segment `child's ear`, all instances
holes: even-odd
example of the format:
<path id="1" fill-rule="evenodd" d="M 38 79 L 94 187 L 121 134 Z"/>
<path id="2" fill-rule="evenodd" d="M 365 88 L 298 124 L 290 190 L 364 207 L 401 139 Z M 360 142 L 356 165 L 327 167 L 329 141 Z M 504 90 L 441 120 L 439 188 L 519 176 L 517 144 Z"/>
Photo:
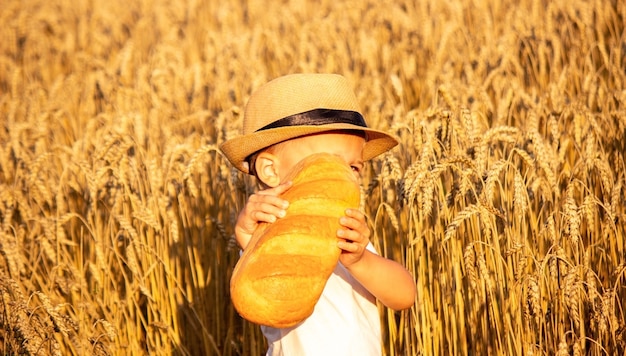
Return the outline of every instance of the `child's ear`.
<path id="1" fill-rule="evenodd" d="M 266 152 L 261 152 L 257 157 L 255 164 L 255 168 L 257 177 L 261 182 L 270 187 L 277 187 L 280 183 L 280 178 L 278 168 L 278 157 L 270 153 Z"/>

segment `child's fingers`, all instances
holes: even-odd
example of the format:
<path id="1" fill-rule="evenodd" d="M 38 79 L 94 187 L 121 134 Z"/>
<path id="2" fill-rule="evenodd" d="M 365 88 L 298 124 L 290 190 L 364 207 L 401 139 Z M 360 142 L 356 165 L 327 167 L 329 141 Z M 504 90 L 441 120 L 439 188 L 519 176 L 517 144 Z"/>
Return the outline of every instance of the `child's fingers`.
<path id="1" fill-rule="evenodd" d="M 279 195 L 291 187 L 291 181 L 276 187 L 261 191 L 254 194 L 249 197 L 244 208 L 239 214 L 235 228 L 236 239 L 242 248 L 246 247 L 252 235 L 260 223 L 274 223 L 277 219 L 286 216 L 286 210 L 289 204 L 286 200 L 280 198 Z"/>
<path id="2" fill-rule="evenodd" d="M 273 196 L 279 195 L 288 190 L 293 184 L 291 181 L 287 181 L 275 187 L 263 190 L 258 192 L 257 194 L 260 195 L 275 195 Z"/>
<path id="3" fill-rule="evenodd" d="M 277 218 L 284 217 L 284 213 L 285 214 L 283 210 L 279 210 L 275 212 L 270 213 L 258 210 L 253 212 L 253 219 L 257 222 L 266 222 L 271 223 L 276 222 Z M 273 209 L 269 209 L 267 210 L 271 210 Z"/>
<path id="4" fill-rule="evenodd" d="M 289 204 L 289 202 L 277 196 L 272 195 L 260 194 L 254 194 L 249 197 L 248 206 L 255 210 L 259 210 L 268 212 L 272 212 L 266 209 L 275 210 L 274 208 L 282 209 L 283 210 L 287 208 Z"/>
<path id="5" fill-rule="evenodd" d="M 354 230 L 360 235 L 362 235 L 365 239 L 369 239 L 370 232 L 365 219 L 365 215 L 357 209 L 346 209 L 346 216 L 340 218 L 340 224 L 345 228 L 349 230 Z"/>
<path id="6" fill-rule="evenodd" d="M 337 230 L 337 236 L 339 239 L 337 245 L 342 251 L 340 259 L 344 266 L 349 266 L 359 261 L 363 255 L 369 242 L 370 232 L 366 220 L 365 215 L 357 209 L 347 209 L 344 216 L 339 219 L 340 224 L 342 227 Z"/>
<path id="7" fill-rule="evenodd" d="M 346 216 L 350 217 L 363 221 L 365 221 L 365 217 L 364 213 L 357 209 L 348 208 L 345 212 Z"/>
<path id="8" fill-rule="evenodd" d="M 364 237 L 362 234 L 355 230 L 347 229 L 339 229 L 337 232 L 337 236 L 345 242 L 349 244 L 357 243 L 361 243 L 364 239 Z"/>
<path id="9" fill-rule="evenodd" d="M 343 251 L 351 253 L 355 253 L 359 251 L 359 250 L 363 248 L 358 244 L 357 243 L 349 242 L 344 240 L 340 240 L 337 245 L 339 249 L 343 250 Z"/>
<path id="10" fill-rule="evenodd" d="M 286 214 L 286 209 L 288 206 L 288 202 L 275 196 L 263 195 L 258 196 L 251 196 L 245 208 L 244 216 L 252 223 L 263 222 L 275 222 L 277 218 L 283 218 Z"/>
<path id="11" fill-rule="evenodd" d="M 271 213 L 274 207 L 280 208 L 282 210 L 286 209 L 289 203 L 285 200 L 278 196 L 291 187 L 292 183 L 288 182 L 280 185 L 276 187 L 260 191 L 254 194 L 249 197 L 247 205 L 255 209 Z"/>

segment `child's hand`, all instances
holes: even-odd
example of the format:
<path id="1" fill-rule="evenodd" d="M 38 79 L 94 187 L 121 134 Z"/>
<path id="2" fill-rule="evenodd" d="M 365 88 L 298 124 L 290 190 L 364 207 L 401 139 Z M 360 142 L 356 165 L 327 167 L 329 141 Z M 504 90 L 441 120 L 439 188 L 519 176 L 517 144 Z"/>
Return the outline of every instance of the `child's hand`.
<path id="1" fill-rule="evenodd" d="M 347 209 L 345 216 L 340 218 L 340 223 L 343 227 L 337 231 L 337 235 L 340 239 L 338 246 L 342 251 L 340 257 L 340 261 L 346 268 L 357 262 L 360 261 L 364 253 L 369 242 L 370 232 L 365 219 L 365 215 L 357 209 Z"/>
<path id="2" fill-rule="evenodd" d="M 416 285 L 412 276 L 404 266 L 392 260 L 371 252 L 366 249 L 369 242 L 370 232 L 363 213 L 355 209 L 348 209 L 345 216 L 340 219 L 341 228 L 336 232 L 339 239 L 338 246 L 341 250 L 340 261 L 350 274 L 379 301 L 384 305 L 394 310 L 401 310 L 409 308 L 415 303 Z"/>
<path id="3" fill-rule="evenodd" d="M 249 197 L 247 202 L 243 209 L 238 216 L 235 228 L 235 236 L 238 243 L 243 249 L 245 249 L 253 233 L 261 222 L 273 223 L 278 218 L 284 217 L 289 203 L 278 196 L 287 190 L 293 184 L 290 182 L 286 182 L 275 187 L 257 192 Z"/>

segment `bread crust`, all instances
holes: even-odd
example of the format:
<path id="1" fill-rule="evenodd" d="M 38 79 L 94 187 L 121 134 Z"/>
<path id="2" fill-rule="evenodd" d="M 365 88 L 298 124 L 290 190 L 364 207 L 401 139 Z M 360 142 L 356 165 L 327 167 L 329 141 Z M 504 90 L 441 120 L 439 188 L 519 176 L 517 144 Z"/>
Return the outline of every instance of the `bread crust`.
<path id="1" fill-rule="evenodd" d="M 311 315 L 329 277 L 337 264 L 341 250 L 337 246 L 336 232 L 340 228 L 339 218 L 345 215 L 346 208 L 358 208 L 360 201 L 359 185 L 350 167 L 339 157 L 328 154 L 315 154 L 305 158 L 296 165 L 286 179 L 293 181 L 293 186 L 280 196 L 290 203 L 285 216 L 274 223 L 262 223 L 253 234 L 249 243 L 235 267 L 230 283 L 231 301 L 241 316 L 254 323 L 279 328 L 289 327 L 297 324 Z"/>

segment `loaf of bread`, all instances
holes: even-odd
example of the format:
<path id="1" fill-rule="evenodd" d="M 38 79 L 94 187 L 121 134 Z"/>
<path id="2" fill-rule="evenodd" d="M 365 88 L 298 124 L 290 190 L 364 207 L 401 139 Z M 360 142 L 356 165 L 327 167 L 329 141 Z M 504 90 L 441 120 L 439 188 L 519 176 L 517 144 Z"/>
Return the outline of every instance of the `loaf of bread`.
<path id="1" fill-rule="evenodd" d="M 234 269 L 230 284 L 231 300 L 241 316 L 257 324 L 280 328 L 290 327 L 302 321 L 311 315 L 329 277 L 338 263 L 340 250 L 337 246 L 336 232 L 340 227 L 339 220 L 347 208 L 358 208 L 360 201 L 359 185 L 351 169 L 341 158 L 327 154 L 314 154 L 304 159 L 295 166 L 288 178 L 294 183 L 281 197 L 290 203 L 285 216 L 270 224 L 262 223 L 255 232 Z"/>

